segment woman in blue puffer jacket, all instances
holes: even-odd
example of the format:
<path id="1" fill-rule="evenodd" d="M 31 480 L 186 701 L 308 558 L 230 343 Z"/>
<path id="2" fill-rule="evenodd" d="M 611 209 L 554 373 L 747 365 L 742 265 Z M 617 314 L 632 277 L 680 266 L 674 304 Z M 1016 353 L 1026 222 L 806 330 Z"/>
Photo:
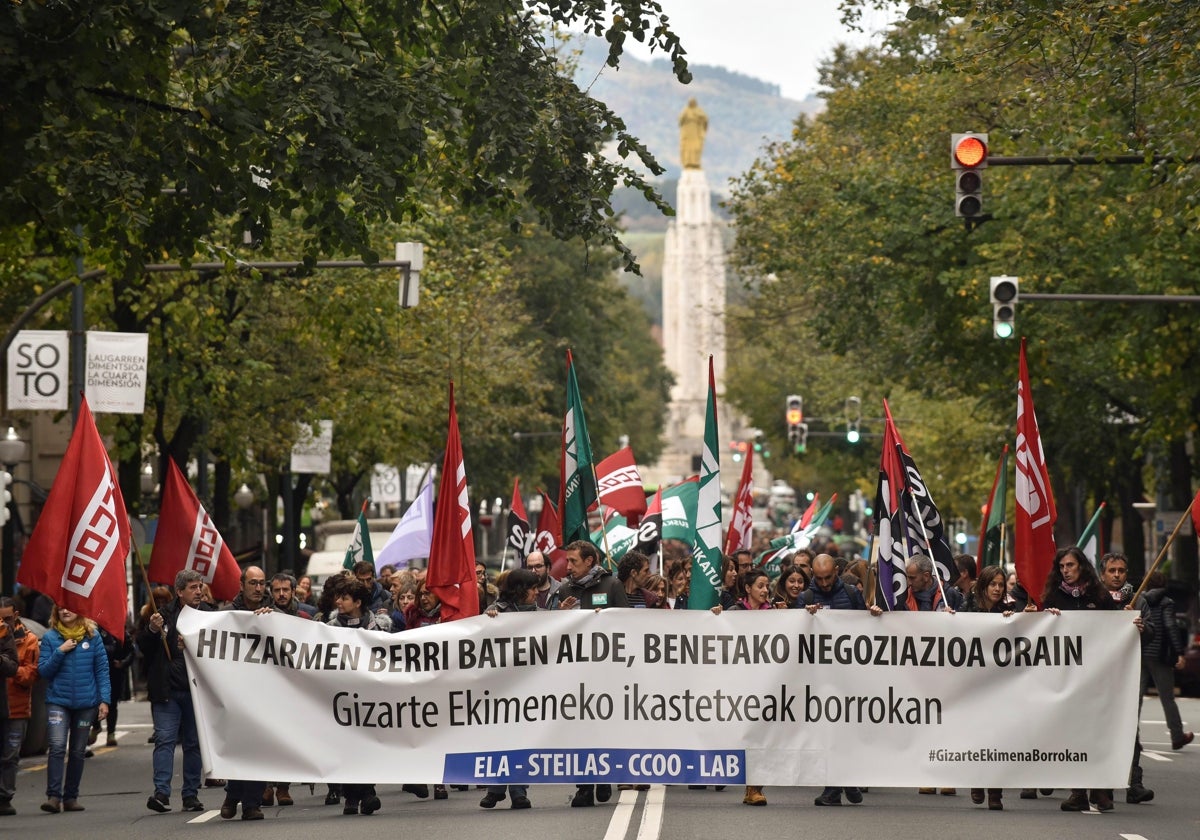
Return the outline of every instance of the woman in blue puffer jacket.
<path id="1" fill-rule="evenodd" d="M 111 699 L 108 656 L 95 623 L 68 609 L 56 606 L 52 611 L 50 627 L 41 640 L 38 673 L 47 682 L 46 703 L 48 726 L 47 800 L 40 808 L 49 813 L 84 810 L 78 799 L 89 733 L 94 721 L 106 719 Z M 67 764 L 68 740 L 70 759 Z"/>

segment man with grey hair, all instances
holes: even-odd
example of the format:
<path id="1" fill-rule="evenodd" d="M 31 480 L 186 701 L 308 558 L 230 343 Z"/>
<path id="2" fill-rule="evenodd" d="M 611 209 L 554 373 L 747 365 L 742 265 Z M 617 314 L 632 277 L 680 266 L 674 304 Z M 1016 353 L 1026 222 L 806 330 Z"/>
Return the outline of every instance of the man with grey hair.
<path id="1" fill-rule="evenodd" d="M 925 555 L 917 554 L 909 558 L 906 565 L 906 574 L 908 585 L 905 597 L 896 599 L 894 609 L 898 611 L 955 611 L 962 607 L 963 597 L 959 590 L 952 586 L 944 586 L 933 576 L 936 574 L 932 560 Z"/>
<path id="2" fill-rule="evenodd" d="M 193 569 L 182 569 L 175 577 L 175 599 L 151 616 L 145 627 L 138 633 L 137 642 L 143 656 L 155 735 L 152 763 L 154 791 L 146 803 L 149 809 L 161 813 L 171 810 L 169 802 L 175 750 L 178 743 L 183 749 L 182 806 L 183 811 L 200 812 L 206 810 L 198 798 L 203 772 L 195 714 L 190 693 L 182 638 L 177 629 L 178 620 L 184 606 L 203 611 L 211 611 L 213 607 L 204 601 L 204 578 Z"/>

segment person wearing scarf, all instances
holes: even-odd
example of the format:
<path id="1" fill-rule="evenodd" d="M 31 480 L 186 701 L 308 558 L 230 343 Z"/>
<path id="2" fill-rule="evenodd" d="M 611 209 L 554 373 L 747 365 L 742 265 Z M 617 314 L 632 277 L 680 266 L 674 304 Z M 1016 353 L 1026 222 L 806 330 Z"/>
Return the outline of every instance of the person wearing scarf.
<path id="1" fill-rule="evenodd" d="M 334 602 L 336 609 L 326 622 L 330 625 L 343 628 L 389 632 L 391 628 L 390 618 L 385 614 L 372 612 L 370 608 L 372 589 L 362 580 L 347 576 L 336 591 Z M 381 803 L 376 793 L 375 784 L 351 783 L 342 783 L 341 788 L 344 799 L 343 815 L 359 814 L 371 815 L 380 809 Z"/>
<path id="2" fill-rule="evenodd" d="M 46 705 L 48 725 L 48 744 L 46 799 L 40 809 L 49 813 L 84 811 L 78 800 L 88 738 L 94 721 L 106 719 L 111 699 L 108 656 L 95 623 L 70 610 L 56 606 L 52 611 L 50 627 L 41 640 L 37 673 L 46 681 Z"/>

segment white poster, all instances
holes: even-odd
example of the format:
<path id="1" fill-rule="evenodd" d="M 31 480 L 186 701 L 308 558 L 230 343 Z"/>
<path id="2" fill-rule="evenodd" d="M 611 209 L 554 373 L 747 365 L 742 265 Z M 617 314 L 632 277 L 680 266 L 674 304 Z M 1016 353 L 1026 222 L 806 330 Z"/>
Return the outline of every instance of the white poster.
<path id="1" fill-rule="evenodd" d="M 144 411 L 148 356 L 148 334 L 89 331 L 87 336 L 85 396 L 93 413 L 124 413 L 139 414 Z"/>
<path id="2" fill-rule="evenodd" d="M 66 410 L 68 406 L 69 374 L 69 337 L 67 331 L 19 331 L 9 347 L 7 363 L 7 390 L 9 409 Z"/>
<path id="3" fill-rule="evenodd" d="M 375 464 L 371 479 L 371 501 L 378 504 L 399 504 L 401 500 L 401 476 L 398 469 L 394 466 L 385 464 Z"/>
<path id="4" fill-rule="evenodd" d="M 329 474 L 331 470 L 332 431 L 333 425 L 332 420 L 323 420 L 318 423 L 320 435 L 314 435 L 311 426 L 303 423 L 298 425 L 298 436 L 291 453 L 290 466 L 291 473 Z"/>
<path id="5" fill-rule="evenodd" d="M 180 621 L 208 775 L 231 778 L 288 778 L 307 781 L 398 783 L 416 778 L 456 784 L 614 783 L 1104 788 L 1126 785 L 1137 720 L 1139 637 L 1129 612 L 995 615 L 784 611 L 726 612 L 613 609 L 481 616 L 395 634 L 337 628 L 284 615 L 186 610 Z"/>

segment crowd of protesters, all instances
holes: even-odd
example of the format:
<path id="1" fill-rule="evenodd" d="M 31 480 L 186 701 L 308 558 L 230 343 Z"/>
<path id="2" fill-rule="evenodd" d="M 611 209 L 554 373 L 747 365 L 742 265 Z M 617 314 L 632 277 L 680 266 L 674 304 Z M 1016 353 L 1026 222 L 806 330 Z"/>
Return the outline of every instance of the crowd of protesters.
<path id="1" fill-rule="evenodd" d="M 181 570 L 172 586 L 156 586 L 123 642 L 100 630 L 89 618 L 43 602 L 36 593 L 24 593 L 50 626 L 39 641 L 26 631 L 21 619 L 26 600 L 0 597 L 0 711 L 4 726 L 0 759 L 0 816 L 17 813 L 12 801 L 21 745 L 29 718 L 31 686 L 39 677 L 46 681 L 49 746 L 46 798 L 40 809 L 53 813 L 85 810 L 79 799 L 85 757 L 107 719 L 107 746 L 115 746 L 118 701 L 130 698 L 131 671 L 136 667 L 147 688 L 154 724 L 150 811 L 172 811 L 171 788 L 177 746 L 182 752 L 181 811 L 203 811 L 201 787 L 224 785 L 223 819 L 263 820 L 263 806 L 293 804 L 289 782 L 202 779 L 199 742 L 181 637 L 175 625 L 183 607 L 277 612 L 338 627 L 395 633 L 441 623 L 441 603 L 419 569 L 398 570 L 364 562 L 326 579 L 320 592 L 314 592 L 311 578 L 282 572 L 269 579 L 256 565 L 242 570 L 240 591 L 229 603 L 218 603 L 197 571 Z M 633 550 L 611 569 L 591 542 L 574 542 L 565 548 L 567 572 L 560 581 L 552 576 L 547 556 L 531 552 L 522 568 L 501 571 L 494 581 L 483 563 L 476 564 L 480 612 L 495 618 L 505 613 L 604 608 L 687 609 L 693 558 L 680 546 L 667 543 L 658 563 Z M 1107 554 L 1095 568 L 1079 548 L 1060 550 L 1040 594 L 1046 610 L 1131 609 L 1143 641 L 1142 693 L 1153 680 L 1163 703 L 1174 749 L 1183 749 L 1194 737 L 1183 729 L 1173 695 L 1172 668 L 1179 666 L 1184 648 L 1161 574 L 1150 577 L 1146 593 L 1131 604 L 1127 562 L 1121 554 Z M 842 557 L 834 541 L 819 539 L 785 558 L 774 576 L 746 550 L 723 559 L 719 604 L 712 610 L 861 609 L 879 615 L 866 562 Z M 1001 615 L 1037 609 L 1013 574 L 996 565 L 976 572 L 976 559 L 965 554 L 955 558 L 957 579 L 939 583 L 931 559 L 918 555 L 908 560 L 908 589 L 894 610 L 979 612 Z M 342 805 L 344 814 L 374 814 L 383 806 L 373 784 L 329 785 L 324 804 Z M 513 810 L 532 807 L 526 785 L 489 785 L 479 806 L 490 809 L 508 798 Z M 1111 810 L 1112 790 L 1073 790 L 1061 804 L 1066 811 Z M 608 801 L 614 793 L 610 784 L 578 785 L 570 805 L 583 808 Z M 1143 785 L 1138 740 L 1125 801 L 1134 804 L 1151 800 L 1155 794 Z M 826 787 L 814 802 L 819 806 L 863 803 L 864 789 Z M 447 799 L 449 791 L 443 784 L 412 783 L 401 789 L 420 798 Z M 1003 810 L 1002 790 L 971 789 L 971 802 Z M 756 807 L 768 804 L 761 786 L 747 786 L 742 802 Z M 920 793 L 956 795 L 955 788 L 921 788 Z M 1038 798 L 1038 790 L 1022 789 L 1020 798 Z"/>

